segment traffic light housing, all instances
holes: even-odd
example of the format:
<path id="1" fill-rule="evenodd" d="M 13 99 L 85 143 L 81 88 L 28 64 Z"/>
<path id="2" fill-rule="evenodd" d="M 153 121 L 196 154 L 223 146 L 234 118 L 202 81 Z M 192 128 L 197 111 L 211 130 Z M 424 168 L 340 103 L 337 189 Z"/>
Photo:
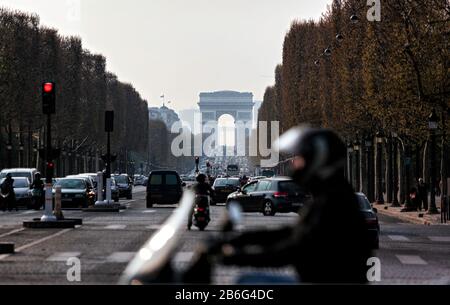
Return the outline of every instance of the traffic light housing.
<path id="1" fill-rule="evenodd" d="M 56 112 L 56 84 L 53 82 L 44 82 L 42 86 L 43 109 L 43 113 L 48 115 L 57 113 Z"/>

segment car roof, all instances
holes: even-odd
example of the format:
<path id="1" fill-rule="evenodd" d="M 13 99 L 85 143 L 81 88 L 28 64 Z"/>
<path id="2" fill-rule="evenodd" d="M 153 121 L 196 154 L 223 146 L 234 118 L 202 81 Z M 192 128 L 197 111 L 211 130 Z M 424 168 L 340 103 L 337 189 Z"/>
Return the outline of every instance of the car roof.
<path id="1" fill-rule="evenodd" d="M 2 173 L 7 172 L 7 173 L 10 172 L 10 173 L 17 172 L 26 172 L 37 171 L 37 169 L 25 168 L 14 168 L 12 169 L 4 169 L 1 171 Z"/>

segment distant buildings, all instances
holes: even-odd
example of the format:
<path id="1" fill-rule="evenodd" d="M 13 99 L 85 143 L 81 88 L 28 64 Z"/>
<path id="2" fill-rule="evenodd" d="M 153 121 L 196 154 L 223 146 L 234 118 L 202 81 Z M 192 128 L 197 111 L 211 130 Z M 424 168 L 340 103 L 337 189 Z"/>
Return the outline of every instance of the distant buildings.
<path id="1" fill-rule="evenodd" d="M 180 119 L 177 113 L 173 110 L 165 106 L 163 106 L 159 108 L 157 107 L 153 107 L 149 108 L 149 116 L 150 120 L 158 120 L 163 121 L 168 129 L 170 130 L 173 124 L 179 121 L 180 121 Z"/>

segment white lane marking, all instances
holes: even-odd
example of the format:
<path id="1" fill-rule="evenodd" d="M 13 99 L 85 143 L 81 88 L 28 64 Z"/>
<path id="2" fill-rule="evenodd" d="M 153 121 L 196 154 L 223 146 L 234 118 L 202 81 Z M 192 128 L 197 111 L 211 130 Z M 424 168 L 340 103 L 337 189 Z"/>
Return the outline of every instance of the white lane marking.
<path id="1" fill-rule="evenodd" d="M 393 241 L 410 241 L 410 239 L 405 236 L 399 235 L 388 235 L 389 238 Z"/>
<path id="2" fill-rule="evenodd" d="M 48 258 L 47 257 L 47 261 L 58 262 L 65 262 L 70 258 L 74 257 L 78 257 L 82 254 L 79 252 L 58 252 L 60 253 L 56 253 Z"/>
<path id="3" fill-rule="evenodd" d="M 14 234 L 25 230 L 25 228 L 19 228 L 21 229 L 17 229 L 7 233 L 5 233 L 1 235 L 0 234 L 0 238 L 1 238 L 12 235 Z"/>
<path id="4" fill-rule="evenodd" d="M 155 210 L 146 210 L 142 211 L 142 213 L 154 213 L 157 211 Z"/>
<path id="5" fill-rule="evenodd" d="M 163 226 L 161 225 L 149 225 L 151 226 L 147 226 L 146 229 L 153 230 L 158 230 Z"/>
<path id="6" fill-rule="evenodd" d="M 39 211 L 34 211 L 28 210 L 30 211 L 25 211 L 22 213 L 20 214 L 27 215 L 36 213 Z"/>
<path id="7" fill-rule="evenodd" d="M 124 225 L 109 225 L 105 227 L 105 229 L 112 230 L 122 230 L 126 228 L 128 226 Z"/>
<path id="8" fill-rule="evenodd" d="M 127 263 L 132 260 L 136 253 L 134 252 L 116 252 L 112 254 L 107 258 L 107 262 L 116 263 Z"/>
<path id="9" fill-rule="evenodd" d="M 16 249 L 15 252 L 21 252 L 29 248 L 44 242 L 59 236 L 64 234 L 72 230 L 73 229 L 65 229 L 49 236 L 43 238 L 35 241 L 31 243 L 25 245 Z M 10 256 L 12 254 L 8 254 L 4 255 L 0 255 L 0 260 L 4 259 Z"/>
<path id="10" fill-rule="evenodd" d="M 429 236 L 429 238 L 431 241 L 438 242 L 450 242 L 450 236 Z"/>
<path id="11" fill-rule="evenodd" d="M 175 262 L 189 262 L 191 261 L 194 254 L 194 252 L 181 252 L 177 253 L 174 259 Z"/>
<path id="12" fill-rule="evenodd" d="M 409 265 L 426 265 L 429 264 L 420 257 L 421 256 L 409 255 L 396 255 L 396 256 L 400 261 L 402 264 Z"/>

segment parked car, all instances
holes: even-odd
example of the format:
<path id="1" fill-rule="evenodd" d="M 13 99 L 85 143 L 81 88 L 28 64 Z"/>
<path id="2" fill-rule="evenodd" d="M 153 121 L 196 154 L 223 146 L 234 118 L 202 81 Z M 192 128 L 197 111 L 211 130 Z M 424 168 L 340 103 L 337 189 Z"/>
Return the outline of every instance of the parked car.
<path id="1" fill-rule="evenodd" d="M 94 205 L 95 201 L 95 194 L 92 189 L 89 185 L 87 179 L 78 177 L 72 178 L 63 178 L 59 180 L 54 186 L 53 191 L 53 195 L 55 195 L 56 189 L 55 191 L 56 186 L 61 186 L 61 204 L 63 208 L 86 208 L 91 205 Z"/>
<path id="2" fill-rule="evenodd" d="M 34 181 L 35 175 L 38 171 L 34 168 L 26 169 L 28 168 L 17 168 L 13 169 L 3 169 L 0 173 L 0 179 L 4 179 L 9 172 L 13 177 L 27 177 L 31 185 Z"/>
<path id="3" fill-rule="evenodd" d="M 184 183 L 181 180 L 179 174 L 175 171 L 152 171 L 149 176 L 147 187 L 146 198 L 146 204 L 147 208 L 152 208 L 156 204 L 178 204 L 182 196 Z"/>
<path id="4" fill-rule="evenodd" d="M 279 177 L 253 181 L 251 182 L 238 191 L 229 195 L 227 199 L 227 207 L 230 201 L 235 201 L 240 203 L 244 212 L 260 212 L 267 216 L 273 216 L 278 212 L 282 213 L 297 212 L 304 206 L 311 197 L 303 190 L 289 177 Z"/>
<path id="5" fill-rule="evenodd" d="M 115 175 L 113 176 L 116 182 L 119 192 L 119 198 L 126 197 L 126 199 L 132 199 L 133 182 L 131 178 L 126 174 L 118 174 L 120 175 Z"/>
<path id="6" fill-rule="evenodd" d="M 32 199 L 30 187 L 31 184 L 27 177 L 13 177 L 14 181 L 13 187 L 17 206 L 21 207 L 25 207 L 28 209 L 32 208 L 31 207 L 32 202 L 31 201 Z M 3 178 L 4 179 L 0 179 L 0 184 L 2 184 L 5 179 Z"/>
<path id="7" fill-rule="evenodd" d="M 374 249 L 379 249 L 379 240 L 380 228 L 379 221 L 377 213 L 378 212 L 376 208 L 373 208 L 371 204 L 367 198 L 363 193 L 356 193 L 361 212 L 363 213 L 366 223 L 368 227 L 368 238 L 370 243 Z"/>
<path id="8" fill-rule="evenodd" d="M 212 201 L 211 203 L 214 205 L 218 203 L 224 203 L 227 201 L 227 197 L 232 193 L 237 191 L 240 187 L 241 186 L 239 178 L 217 178 L 214 182 L 212 188 L 214 192 L 213 196 Z"/>
<path id="9" fill-rule="evenodd" d="M 111 177 L 111 190 L 112 198 L 114 201 L 115 202 L 119 202 L 120 198 L 119 191 L 119 187 L 118 189 L 117 183 L 114 177 Z"/>
<path id="10" fill-rule="evenodd" d="M 144 185 L 145 177 L 142 175 L 135 175 L 134 178 L 134 186 L 142 186 Z"/>

